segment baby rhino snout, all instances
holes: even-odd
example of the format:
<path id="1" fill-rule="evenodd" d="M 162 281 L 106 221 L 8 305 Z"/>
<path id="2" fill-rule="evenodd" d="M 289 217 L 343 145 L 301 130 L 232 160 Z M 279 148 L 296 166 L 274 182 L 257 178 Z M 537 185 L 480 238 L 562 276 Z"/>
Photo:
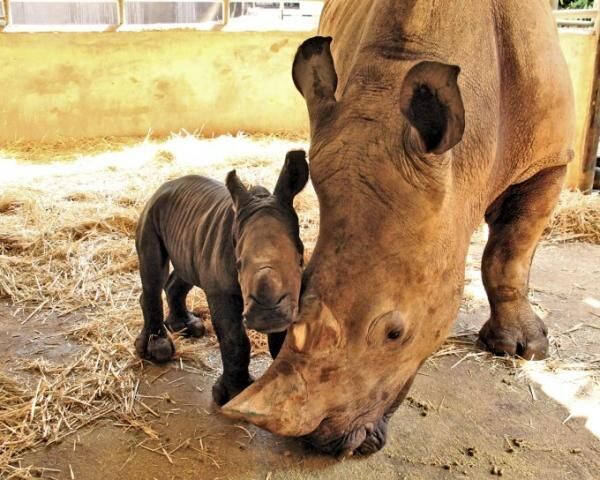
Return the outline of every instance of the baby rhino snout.
<path id="1" fill-rule="evenodd" d="M 263 267 L 252 277 L 251 284 L 247 290 L 249 294 L 245 302 L 245 308 L 243 314 L 246 327 L 265 333 L 271 333 L 286 330 L 294 320 L 297 310 L 297 295 L 293 294 L 283 281 L 280 272 L 270 267 Z"/>

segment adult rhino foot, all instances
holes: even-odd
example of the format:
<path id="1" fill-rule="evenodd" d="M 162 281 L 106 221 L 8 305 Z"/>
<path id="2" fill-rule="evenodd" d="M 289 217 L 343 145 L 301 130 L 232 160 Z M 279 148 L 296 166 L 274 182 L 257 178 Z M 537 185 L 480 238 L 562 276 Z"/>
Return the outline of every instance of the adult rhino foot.
<path id="1" fill-rule="evenodd" d="M 362 444 L 356 449 L 355 453 L 361 455 L 370 455 L 382 449 L 386 445 L 387 437 L 388 423 L 389 419 L 383 417 L 379 422 L 370 432 Z"/>
<path id="2" fill-rule="evenodd" d="M 142 331 L 135 341 L 135 347 L 138 354 L 141 358 L 160 363 L 168 362 L 174 356 L 175 350 L 175 346 L 167 332 L 165 331 L 158 334 L 149 334 L 145 331 Z"/>
<path id="3" fill-rule="evenodd" d="M 255 381 L 250 375 L 246 378 L 242 380 L 237 380 L 234 382 L 226 381 L 223 375 L 222 375 L 213 386 L 212 391 L 213 399 L 218 406 L 222 406 L 228 402 L 251 384 Z"/>
<path id="4" fill-rule="evenodd" d="M 528 312 L 523 315 L 519 315 L 516 321 L 504 322 L 491 318 L 485 323 L 479 333 L 479 341 L 482 346 L 497 355 L 504 355 L 519 356 L 527 360 L 540 360 L 546 358 L 548 351 L 549 343 L 547 337 L 547 329 L 543 322 L 531 311 L 531 307 L 527 305 Z"/>
<path id="5" fill-rule="evenodd" d="M 177 315 L 170 313 L 165 322 L 168 328 L 173 332 L 182 334 L 186 336 L 198 338 L 204 336 L 206 329 L 201 319 L 188 310 L 184 315 Z"/>

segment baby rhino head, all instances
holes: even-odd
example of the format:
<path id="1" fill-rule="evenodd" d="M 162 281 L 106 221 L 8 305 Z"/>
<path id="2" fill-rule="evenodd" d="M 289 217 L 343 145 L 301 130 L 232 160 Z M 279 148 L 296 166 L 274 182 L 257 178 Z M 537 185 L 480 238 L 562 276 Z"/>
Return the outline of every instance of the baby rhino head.
<path id="1" fill-rule="evenodd" d="M 308 179 L 308 167 L 305 151 L 289 151 L 273 193 L 262 187 L 254 187 L 247 189 L 238 178 L 234 170 L 227 175 L 226 184 L 232 197 L 235 216 L 233 237 L 234 237 L 237 270 L 244 303 L 243 317 L 246 327 L 265 333 L 284 331 L 294 321 L 298 309 L 303 261 L 303 245 L 300 239 L 298 217 L 293 207 L 293 199 L 303 189 Z"/>

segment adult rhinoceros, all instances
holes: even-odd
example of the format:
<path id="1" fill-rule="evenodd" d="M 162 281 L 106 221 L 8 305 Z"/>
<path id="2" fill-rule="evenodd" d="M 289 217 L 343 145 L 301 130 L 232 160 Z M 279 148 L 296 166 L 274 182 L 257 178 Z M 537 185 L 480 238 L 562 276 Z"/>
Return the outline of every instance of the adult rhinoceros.
<path id="1" fill-rule="evenodd" d="M 307 269 L 299 323 L 292 325 L 279 356 L 263 377 L 226 405 L 224 412 L 283 435 L 306 436 L 322 450 L 334 453 L 370 453 L 384 446 L 388 419 L 405 396 L 421 364 L 443 342 L 457 314 L 463 288 L 465 260 L 470 237 L 484 216 L 489 225 L 489 238 L 481 265 L 492 314 L 479 333 L 481 341 L 492 351 L 541 360 L 547 353 L 546 329 L 527 301 L 529 268 L 535 248 L 558 197 L 568 161 L 572 158 L 571 142 L 574 113 L 570 81 L 547 0 L 330 0 L 324 7 L 319 31 L 324 37 L 310 38 L 298 49 L 292 75 L 308 106 L 311 129 L 310 169 L 321 210 L 319 239 Z"/>

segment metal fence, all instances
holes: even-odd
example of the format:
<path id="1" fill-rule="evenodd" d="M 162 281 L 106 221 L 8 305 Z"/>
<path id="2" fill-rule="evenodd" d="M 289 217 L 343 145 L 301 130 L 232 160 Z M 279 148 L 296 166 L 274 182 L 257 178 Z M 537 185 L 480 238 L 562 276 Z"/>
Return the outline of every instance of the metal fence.
<path id="1" fill-rule="evenodd" d="M 129 26 L 162 26 L 166 28 L 199 27 L 213 28 L 216 26 L 223 27 L 232 23 L 251 28 L 265 24 L 280 28 L 296 23 L 301 26 L 316 27 L 324 0 L 305 0 L 293 2 L 255 2 L 232 0 L 213 1 L 209 0 L 0 0 L 0 26 L 8 27 L 7 31 L 24 29 L 37 30 L 65 30 L 116 29 Z"/>
<path id="2" fill-rule="evenodd" d="M 598 31 L 599 27 L 599 16 L 598 1 L 592 9 L 570 9 L 556 10 L 553 12 L 559 28 L 573 28 L 590 30 L 594 30 Z"/>

